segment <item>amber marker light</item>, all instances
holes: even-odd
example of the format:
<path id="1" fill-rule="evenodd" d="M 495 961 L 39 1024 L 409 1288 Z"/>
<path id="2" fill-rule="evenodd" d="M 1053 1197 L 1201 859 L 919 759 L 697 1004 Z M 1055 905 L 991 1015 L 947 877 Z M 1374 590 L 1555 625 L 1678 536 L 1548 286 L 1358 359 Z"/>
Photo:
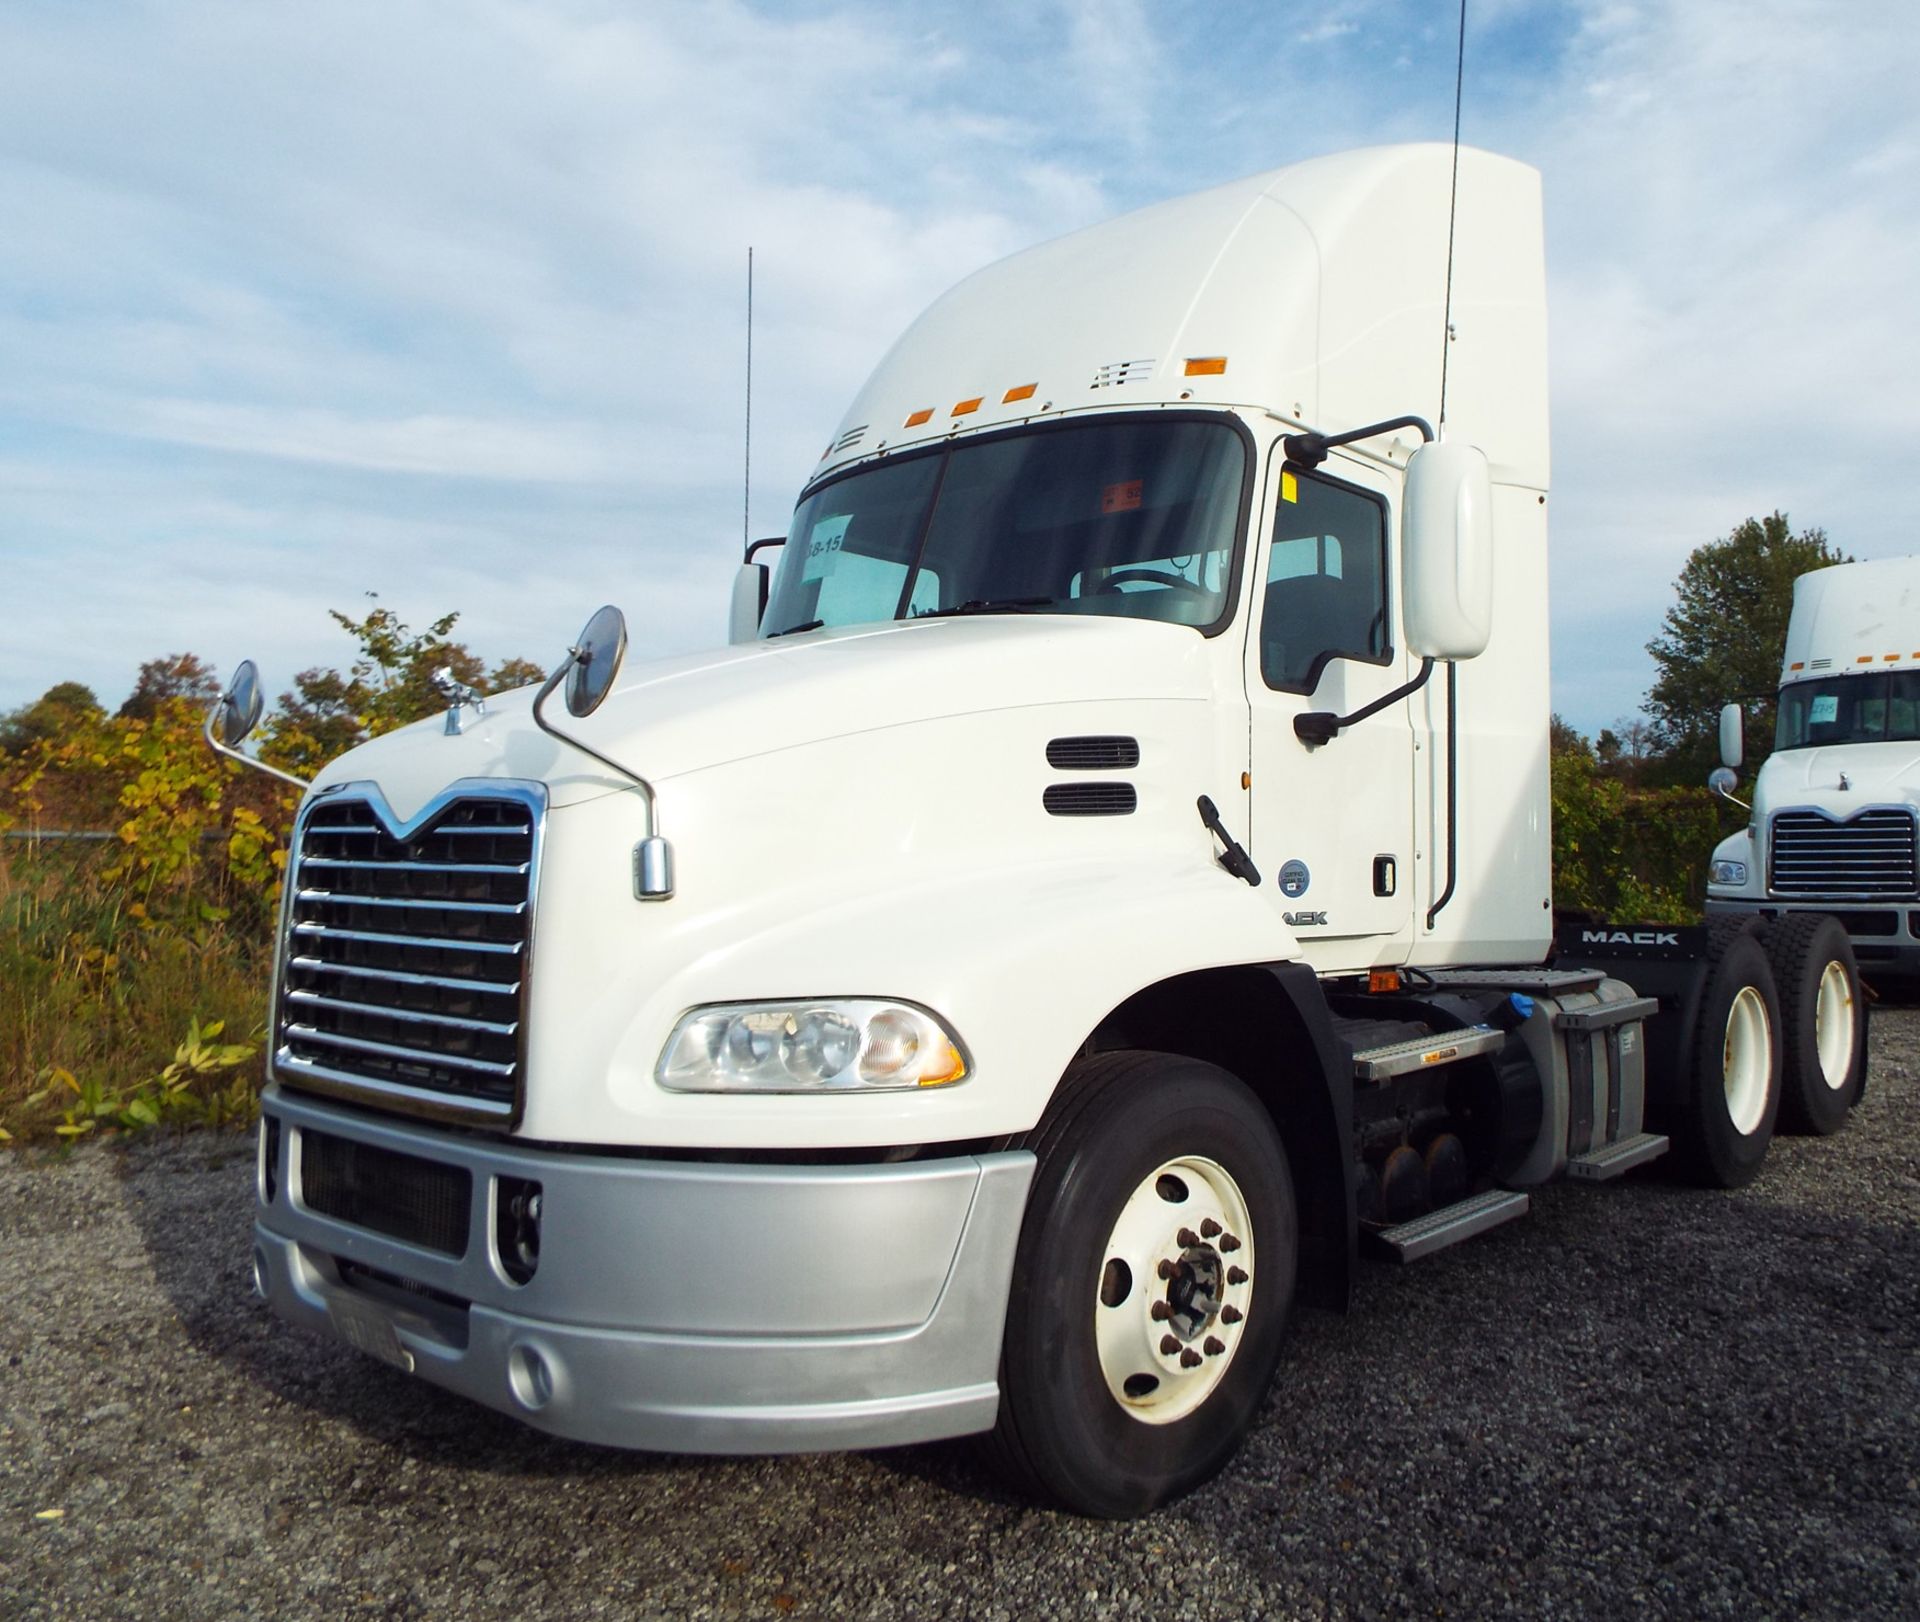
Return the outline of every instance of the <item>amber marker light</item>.
<path id="1" fill-rule="evenodd" d="M 1002 403 L 1012 403 L 1032 398 L 1037 393 L 1037 384 L 1031 383 L 1011 388 L 1004 394 Z"/>
<path id="2" fill-rule="evenodd" d="M 933 413 L 931 408 L 922 408 L 911 413 L 905 420 L 904 426 L 909 428 L 919 426 L 929 421 Z"/>
<path id="3" fill-rule="evenodd" d="M 976 396 L 957 402 L 952 409 L 952 415 L 957 416 L 971 414 L 979 410 L 983 402 L 984 397 Z"/>
<path id="4" fill-rule="evenodd" d="M 1184 369 L 1186 377 L 1223 375 L 1227 368 L 1227 358 L 1223 356 L 1187 358 Z"/>
<path id="5" fill-rule="evenodd" d="M 964 1078 L 967 1073 L 966 1061 L 950 1041 L 945 1047 L 944 1062 L 930 1061 L 927 1071 L 920 1076 L 917 1084 L 922 1088 L 945 1085 Z"/>

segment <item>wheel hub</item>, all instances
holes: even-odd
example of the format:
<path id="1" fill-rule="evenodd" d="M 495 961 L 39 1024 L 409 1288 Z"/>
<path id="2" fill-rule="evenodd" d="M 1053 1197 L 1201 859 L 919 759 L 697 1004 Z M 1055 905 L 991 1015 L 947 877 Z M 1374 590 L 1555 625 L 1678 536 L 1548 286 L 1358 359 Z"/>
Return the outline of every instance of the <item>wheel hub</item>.
<path id="1" fill-rule="evenodd" d="M 1120 1211 L 1106 1245 L 1094 1309 L 1097 1349 L 1102 1372 L 1111 1394 L 1130 1415 L 1146 1423 L 1168 1423 L 1194 1411 L 1219 1384 L 1243 1336 L 1253 1290 L 1253 1246 L 1248 1208 L 1235 1180 L 1216 1162 L 1194 1156 L 1165 1162 L 1140 1182 Z"/>

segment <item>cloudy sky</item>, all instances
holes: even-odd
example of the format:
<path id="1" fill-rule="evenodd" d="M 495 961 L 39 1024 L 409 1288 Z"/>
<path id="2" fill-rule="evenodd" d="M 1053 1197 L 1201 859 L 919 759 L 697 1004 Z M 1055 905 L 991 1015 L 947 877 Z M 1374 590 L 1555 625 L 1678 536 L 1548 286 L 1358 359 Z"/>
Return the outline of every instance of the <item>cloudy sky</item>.
<path id="1" fill-rule="evenodd" d="M 0 27 L 0 710 L 73 677 L 117 704 L 143 658 L 192 649 L 224 669 L 252 653 L 273 681 L 351 653 L 325 609 L 357 610 L 370 590 L 416 626 L 454 608 L 476 652 L 552 660 L 594 605 L 622 602 L 643 652 L 718 642 L 741 532 L 744 254 L 756 249 L 752 532 L 778 533 L 800 483 L 867 369 L 929 298 L 981 262 L 1128 208 L 1327 150 L 1451 134 L 1455 18 L 1443 0 L 980 0 L 951 4 L 507 0 L 266 6 L 247 0 L 7 0 Z M 1911 473 L 1920 425 L 1920 5 L 1903 0 L 1470 0 L 1464 137 L 1545 171 L 1554 376 L 1554 704 L 1588 731 L 1637 709 L 1672 580 L 1692 547 L 1776 507 L 1867 558 L 1917 551 Z"/>

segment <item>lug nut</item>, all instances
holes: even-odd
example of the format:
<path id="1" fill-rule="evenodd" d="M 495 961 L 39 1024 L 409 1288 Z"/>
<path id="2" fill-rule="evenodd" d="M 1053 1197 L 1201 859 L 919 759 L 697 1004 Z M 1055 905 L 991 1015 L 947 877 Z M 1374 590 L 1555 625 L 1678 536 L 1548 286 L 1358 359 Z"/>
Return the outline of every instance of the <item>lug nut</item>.
<path id="1" fill-rule="evenodd" d="M 1150 1316 L 1153 1321 L 1162 1322 L 1167 1321 L 1172 1315 L 1172 1309 L 1169 1303 L 1163 1300 L 1155 1300 L 1150 1307 Z"/>
<path id="2" fill-rule="evenodd" d="M 1241 1240 L 1229 1233 L 1223 1235 L 1220 1239 L 1218 1248 L 1224 1253 L 1231 1253 L 1241 1248 Z"/>
<path id="3" fill-rule="evenodd" d="M 1222 1354 L 1226 1348 L 1224 1342 L 1214 1336 L 1208 1336 L 1203 1344 L 1204 1350 L 1208 1356 L 1217 1356 Z"/>
<path id="4" fill-rule="evenodd" d="M 1192 1229 L 1183 1227 L 1177 1234 L 1177 1241 L 1182 1247 L 1189 1248 L 1197 1247 L 1200 1243 L 1199 1237 Z"/>
<path id="5" fill-rule="evenodd" d="M 1220 1224 L 1212 1218 L 1203 1219 L 1200 1231 L 1203 1237 L 1210 1239 L 1219 1235 L 1223 1230 Z"/>
<path id="6" fill-rule="evenodd" d="M 1178 1271 L 1176 1266 L 1171 1260 L 1163 1259 L 1157 1265 L 1157 1276 L 1164 1281 L 1173 1279 Z"/>
<path id="7" fill-rule="evenodd" d="M 1189 1368 L 1198 1367 L 1202 1361 L 1201 1355 L 1190 1348 L 1181 1351 L 1180 1360 L 1182 1368 Z"/>
<path id="8" fill-rule="evenodd" d="M 1237 1266 L 1233 1266 L 1228 1269 L 1227 1282 L 1231 1285 L 1238 1285 L 1246 1283 L 1249 1276 L 1245 1270 Z"/>
<path id="9" fill-rule="evenodd" d="M 1243 1316 L 1242 1312 L 1237 1308 L 1231 1305 L 1222 1306 L 1220 1313 L 1221 1321 L 1230 1325 L 1240 1322 Z"/>
<path id="10" fill-rule="evenodd" d="M 1163 1355 L 1171 1356 L 1181 1350 L 1181 1343 L 1175 1335 L 1167 1334 L 1162 1337 L 1159 1348 Z"/>

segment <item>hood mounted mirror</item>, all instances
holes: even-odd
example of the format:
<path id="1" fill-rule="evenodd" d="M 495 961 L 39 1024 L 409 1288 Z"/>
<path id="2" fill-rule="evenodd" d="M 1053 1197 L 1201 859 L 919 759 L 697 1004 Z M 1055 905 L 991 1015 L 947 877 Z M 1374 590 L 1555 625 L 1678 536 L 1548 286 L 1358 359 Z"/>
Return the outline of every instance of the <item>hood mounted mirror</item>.
<path id="1" fill-rule="evenodd" d="M 620 609 L 608 604 L 592 614 L 567 656 L 543 684 L 532 705 L 532 719 L 540 729 L 636 785 L 646 797 L 649 833 L 635 847 L 633 858 L 633 887 L 637 900 L 668 900 L 674 892 L 673 855 L 670 843 L 660 834 L 657 802 L 651 784 L 637 773 L 548 721 L 544 707 L 553 693 L 564 684 L 566 709 L 575 720 L 588 718 L 602 705 L 616 680 L 627 646 L 626 622 Z"/>
<path id="2" fill-rule="evenodd" d="M 264 709 L 264 696 L 257 668 L 252 660 L 244 660 L 236 669 L 227 689 L 209 710 L 204 729 L 206 740 L 216 753 L 294 786 L 305 789 L 309 781 L 240 752 L 239 746 L 258 724 Z"/>

